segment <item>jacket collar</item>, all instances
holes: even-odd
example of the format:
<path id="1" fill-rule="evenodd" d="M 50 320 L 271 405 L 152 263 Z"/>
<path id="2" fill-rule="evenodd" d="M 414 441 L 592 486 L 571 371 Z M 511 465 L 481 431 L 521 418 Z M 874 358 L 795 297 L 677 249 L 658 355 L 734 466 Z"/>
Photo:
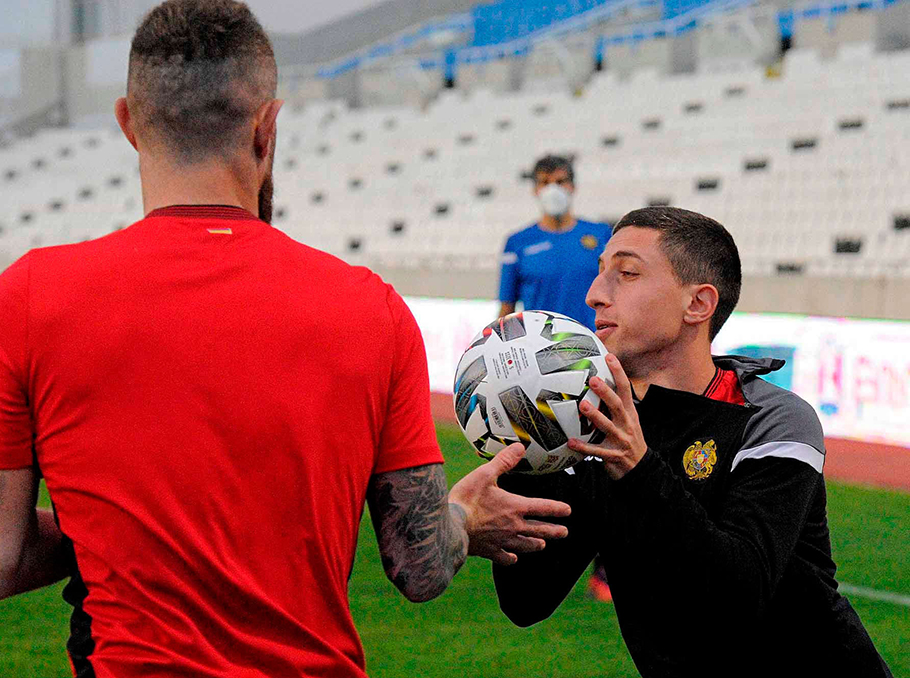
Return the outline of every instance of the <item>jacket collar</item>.
<path id="1" fill-rule="evenodd" d="M 729 355 L 724 356 L 712 356 L 715 365 L 723 369 L 732 370 L 736 373 L 741 383 L 753 378 L 779 370 L 785 365 L 785 361 L 780 359 L 770 358 L 752 358 L 743 356 Z"/>
<path id="2" fill-rule="evenodd" d="M 713 361 L 716 366 L 722 369 L 735 371 L 741 386 L 750 380 L 762 375 L 779 370 L 785 365 L 785 361 L 780 359 L 768 358 L 759 359 L 742 356 L 728 355 L 724 356 L 712 356 Z M 642 401 L 633 390 L 633 401 L 637 404 Z M 665 387 L 657 386 L 655 387 L 668 392 L 673 390 Z M 753 407 L 748 398 L 744 393 L 748 406 Z M 654 384 L 650 387 L 655 388 Z"/>

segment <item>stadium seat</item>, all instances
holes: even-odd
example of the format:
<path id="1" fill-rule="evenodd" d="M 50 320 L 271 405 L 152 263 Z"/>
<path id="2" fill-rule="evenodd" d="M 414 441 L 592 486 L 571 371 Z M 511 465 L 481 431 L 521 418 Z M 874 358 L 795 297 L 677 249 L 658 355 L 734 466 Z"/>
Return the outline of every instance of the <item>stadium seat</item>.
<path id="1" fill-rule="evenodd" d="M 340 101 L 310 101 L 282 109 L 276 157 L 275 226 L 297 239 L 361 264 L 418 269 L 434 266 L 458 270 L 494 270 L 505 236 L 537 218 L 527 173 L 536 157 L 551 152 L 576 158 L 579 214 L 591 218 L 617 218 L 637 206 L 668 204 L 700 210 L 725 222 L 741 246 L 744 268 L 750 275 L 815 274 L 877 276 L 909 268 L 910 204 L 905 191 L 910 182 L 910 51 L 877 53 L 869 43 L 844 44 L 830 61 L 809 48 L 788 51 L 781 77 L 769 79 L 762 68 L 665 76 L 654 70 L 640 70 L 627 79 L 610 70 L 595 74 L 581 95 L 536 89 L 509 93 L 445 91 L 423 111 L 399 106 L 351 110 Z M 32 246 L 97 237 L 142 218 L 142 207 L 135 153 L 116 130 L 49 130 L 0 150 L 0 194 L 6 207 L 0 226 L 0 264 L 9 263 Z M 834 250 L 838 238 L 863 242 L 856 256 Z"/>

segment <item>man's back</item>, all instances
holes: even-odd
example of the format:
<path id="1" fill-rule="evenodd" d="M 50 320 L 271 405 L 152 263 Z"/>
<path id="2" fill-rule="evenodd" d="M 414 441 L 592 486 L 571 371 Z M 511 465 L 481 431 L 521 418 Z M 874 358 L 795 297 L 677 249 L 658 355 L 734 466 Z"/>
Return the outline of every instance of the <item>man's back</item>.
<path id="1" fill-rule="evenodd" d="M 71 653 L 76 670 L 120 678 L 166 670 L 168 676 L 363 675 L 363 655 L 347 606 L 347 585 L 369 478 L 372 474 L 441 461 L 426 400 L 426 365 L 418 329 L 401 298 L 375 275 L 297 243 L 239 208 L 194 207 L 162 209 L 123 231 L 87 244 L 34 251 L 0 277 L 0 346 L 7 366 L 2 375 L 2 416 L 9 432 L 0 445 L 0 468 L 13 468 L 27 461 L 26 426 L 34 425 L 36 459 L 46 480 L 63 532 L 71 539 L 84 591 L 77 580 L 68 590 L 77 607 Z"/>

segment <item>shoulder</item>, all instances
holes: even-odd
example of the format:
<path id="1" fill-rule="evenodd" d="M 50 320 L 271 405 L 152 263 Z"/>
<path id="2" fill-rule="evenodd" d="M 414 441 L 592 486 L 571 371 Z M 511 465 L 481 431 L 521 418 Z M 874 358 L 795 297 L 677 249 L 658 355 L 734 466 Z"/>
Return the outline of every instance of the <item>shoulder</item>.
<path id="1" fill-rule="evenodd" d="M 743 392 L 747 401 L 759 408 L 747 425 L 740 454 L 755 456 L 789 457 L 804 461 L 821 472 L 825 451 L 823 430 L 817 414 L 811 405 L 796 394 L 754 376 L 743 384 Z"/>
<path id="2" fill-rule="evenodd" d="M 107 270 L 111 261 L 124 263 L 149 252 L 152 246 L 165 242 L 164 238 L 156 234 L 156 228 L 142 228 L 150 223 L 150 219 L 142 218 L 126 226 L 100 236 L 78 242 L 40 247 L 30 250 L 31 265 L 34 272 L 58 275 L 62 272 L 90 270 L 98 269 Z"/>
<path id="3" fill-rule="evenodd" d="M 24 319 L 28 314 L 31 279 L 31 267 L 32 253 L 28 253 L 16 261 L 0 274 L 0 343 L 5 343 L 14 328 L 22 325 Z"/>
<path id="4" fill-rule="evenodd" d="M 106 254 L 117 259 L 124 250 L 123 244 L 127 241 L 127 228 L 101 237 L 83 242 L 41 247 L 30 250 L 23 259 L 28 258 L 31 275 L 37 280 L 50 282 L 57 280 L 63 281 L 85 269 L 98 268 L 107 268 Z"/>
<path id="5" fill-rule="evenodd" d="M 307 245 L 296 240 L 278 229 L 272 229 L 271 237 L 280 247 L 282 257 L 289 255 L 294 259 L 296 263 L 305 262 L 307 267 L 305 271 L 308 278 L 312 278 L 314 274 L 324 276 L 334 285 L 357 285 L 384 294 L 388 285 L 382 280 L 380 276 L 365 266 L 353 265 L 346 262 L 334 255 Z"/>
<path id="6" fill-rule="evenodd" d="M 569 237 L 573 237 L 577 247 L 599 257 L 610 238 L 612 232 L 610 227 L 606 224 L 595 222 L 590 222 L 579 219 L 576 224 L 575 228 L 569 233 Z"/>
<path id="7" fill-rule="evenodd" d="M 392 284 L 387 282 L 378 274 L 365 266 L 352 265 L 331 254 L 310 247 L 294 241 L 294 246 L 305 248 L 301 252 L 306 260 L 307 277 L 318 276 L 321 280 L 320 293 L 343 301 L 345 305 L 356 305 L 357 315 L 373 322 L 390 322 L 389 327 L 401 328 L 408 327 L 417 328 L 417 323 L 409 305 Z"/>
<path id="8" fill-rule="evenodd" d="M 808 443 L 820 450 L 824 450 L 824 438 L 822 426 L 814 409 L 809 403 L 794 393 L 756 377 L 746 382 L 743 386 L 744 395 L 749 402 L 761 408 L 752 419 L 749 426 L 753 437 L 756 441 L 765 441 L 779 439 L 784 436 Z"/>
<path id="9" fill-rule="evenodd" d="M 29 281 L 34 249 L 19 258 L 6 268 L 0 275 L 0 294 L 8 294 L 15 290 L 27 287 Z"/>
<path id="10" fill-rule="evenodd" d="M 586 232 L 587 232 L 601 236 L 606 236 L 607 239 L 612 235 L 612 226 L 608 223 L 584 220 L 579 218 L 576 225 Z"/>
<path id="11" fill-rule="evenodd" d="M 608 224 L 597 222 L 591 222 L 579 219 L 575 227 L 572 232 L 576 235 L 577 243 L 585 250 L 595 253 L 599 256 L 609 240 L 612 234 L 612 229 Z"/>
<path id="12" fill-rule="evenodd" d="M 390 318 L 395 326 L 403 322 L 414 324 L 413 314 L 402 296 L 378 274 L 365 266 L 349 264 L 335 256 L 319 250 L 309 248 L 309 261 L 314 262 L 309 270 L 323 277 L 326 285 L 325 293 L 345 298 L 345 303 L 357 305 L 364 317 L 371 315 L 364 309 L 372 309 L 373 313 Z"/>
<path id="13" fill-rule="evenodd" d="M 509 235 L 506 242 L 507 249 L 517 248 L 528 244 L 538 240 L 543 233 L 536 223 L 514 232 Z"/>
<path id="14" fill-rule="evenodd" d="M 579 225 L 582 226 L 582 232 L 598 239 L 599 249 L 603 248 L 612 236 L 612 226 L 606 223 L 600 222 L 579 221 Z"/>

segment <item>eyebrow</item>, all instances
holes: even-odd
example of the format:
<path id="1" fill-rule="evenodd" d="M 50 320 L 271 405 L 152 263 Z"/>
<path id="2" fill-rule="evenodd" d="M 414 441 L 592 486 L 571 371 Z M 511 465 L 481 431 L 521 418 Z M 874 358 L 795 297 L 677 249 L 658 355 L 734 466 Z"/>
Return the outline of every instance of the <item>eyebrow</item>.
<path id="1" fill-rule="evenodd" d="M 638 260 L 644 263 L 644 259 L 639 255 L 633 252 L 629 251 L 616 251 L 611 257 L 611 259 L 624 258 L 633 258 Z M 605 262 L 603 253 L 599 258 L 600 264 L 606 265 L 606 260 Z"/>

